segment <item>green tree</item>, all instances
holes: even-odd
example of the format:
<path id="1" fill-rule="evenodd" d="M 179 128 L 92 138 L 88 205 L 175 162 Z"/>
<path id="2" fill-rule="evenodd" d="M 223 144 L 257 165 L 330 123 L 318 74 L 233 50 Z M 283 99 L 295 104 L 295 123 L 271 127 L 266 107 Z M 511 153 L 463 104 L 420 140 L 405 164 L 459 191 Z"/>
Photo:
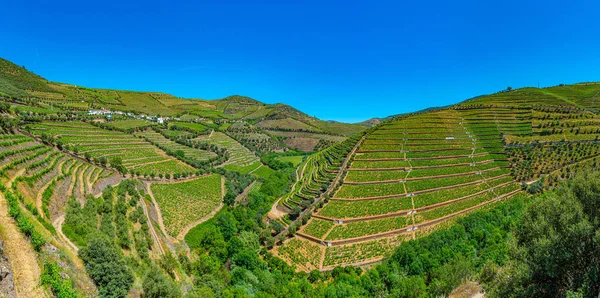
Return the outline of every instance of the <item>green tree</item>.
<path id="1" fill-rule="evenodd" d="M 142 297 L 153 298 L 170 298 L 181 297 L 181 291 L 177 285 L 166 277 L 158 268 L 154 267 L 145 275 L 142 286 L 144 292 Z"/>
<path id="2" fill-rule="evenodd" d="M 583 290 L 586 297 L 597 296 L 600 289 L 599 279 L 600 265 L 600 239 L 598 211 L 600 183 L 600 173 L 578 173 L 570 183 L 564 183 L 554 192 L 541 196 L 527 208 L 515 234 L 514 260 L 506 272 L 500 276 L 492 292 L 499 296 L 521 296 L 526 295 L 552 297 L 563 297 L 570 291 Z"/>
<path id="3" fill-rule="evenodd" d="M 87 246 L 79 250 L 79 255 L 84 262 L 86 270 L 98 287 L 100 297 L 126 297 L 133 282 L 133 275 L 130 271 L 123 257 L 120 252 L 111 241 L 104 237 L 94 237 L 89 241 Z"/>
<path id="4" fill-rule="evenodd" d="M 216 217 L 215 223 L 223 236 L 225 240 L 228 240 L 237 233 L 238 229 L 237 228 L 237 221 L 233 215 L 229 212 L 223 212 Z"/>

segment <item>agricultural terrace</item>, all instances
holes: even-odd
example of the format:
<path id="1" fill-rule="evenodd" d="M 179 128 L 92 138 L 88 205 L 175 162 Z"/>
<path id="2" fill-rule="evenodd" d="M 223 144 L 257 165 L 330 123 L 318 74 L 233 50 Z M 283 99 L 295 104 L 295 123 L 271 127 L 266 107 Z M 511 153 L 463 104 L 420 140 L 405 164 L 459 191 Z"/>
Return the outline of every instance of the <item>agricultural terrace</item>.
<path id="1" fill-rule="evenodd" d="M 255 152 L 274 152 L 281 151 L 284 147 L 282 143 L 263 130 L 247 123 L 240 122 L 236 122 L 227 127 L 227 134 L 244 146 Z"/>
<path id="2" fill-rule="evenodd" d="M 217 146 L 221 148 L 225 148 L 229 154 L 229 158 L 225 165 L 229 164 L 239 166 L 246 166 L 254 163 L 258 161 L 258 158 L 253 152 L 222 132 L 213 132 L 207 135 L 202 135 L 194 139 L 202 142 L 206 142 Z"/>
<path id="3" fill-rule="evenodd" d="M 594 113 L 583 111 L 575 111 L 552 108 L 540 108 L 533 111 L 532 126 L 532 134 L 525 136 L 512 137 L 507 140 L 510 143 L 543 142 L 578 141 L 586 141 L 597 140 L 600 136 L 600 119 Z"/>
<path id="4" fill-rule="evenodd" d="M 521 187 L 510 174 L 510 165 L 506 156 L 500 131 L 515 125 L 515 131 L 525 130 L 520 123 L 527 115 L 513 114 L 492 116 L 472 110 L 447 110 L 405 116 L 381 125 L 367 135 L 352 158 L 342 184 L 322 207 L 316 209 L 308 223 L 299 229 L 293 242 L 289 240 L 276 250 L 277 254 L 291 263 L 298 262 L 299 268 L 312 269 L 328 269 L 339 265 L 362 264 L 380 260 L 392 251 L 400 242 L 425 234 L 420 231 L 433 231 L 436 226 L 468 212 L 509 197 L 520 191 Z M 311 252 L 308 242 L 321 248 L 323 252 L 318 262 L 306 263 L 307 257 L 289 255 L 287 245 L 305 247 L 301 251 Z M 301 195 L 318 194 L 322 189 L 318 179 L 302 188 L 310 192 L 293 194 L 298 201 Z M 315 162 L 309 158 L 307 168 L 317 168 Z M 503 125 L 498 125 L 498 118 L 503 118 Z M 289 199 L 284 203 L 292 204 L 295 200 Z"/>
<path id="5" fill-rule="evenodd" d="M 289 213 L 293 216 L 297 215 L 303 210 L 307 208 L 323 195 L 332 185 L 335 181 L 336 177 L 340 176 L 340 168 L 348 155 L 362 136 L 357 135 L 347 139 L 346 141 L 339 143 L 320 152 L 318 152 L 308 157 L 305 162 L 299 165 L 298 176 L 298 180 L 292 192 L 280 202 L 279 208 Z"/>
<path id="6" fill-rule="evenodd" d="M 143 138 L 156 145 L 166 151 L 169 152 L 169 151 L 177 155 L 184 154 L 180 157 L 187 157 L 197 161 L 206 161 L 212 158 L 218 156 L 214 153 L 209 151 L 191 147 L 184 145 L 180 144 L 165 137 L 163 135 L 152 130 L 147 130 L 135 133 L 136 136 Z"/>
<path id="7" fill-rule="evenodd" d="M 155 125 L 157 124 L 149 121 L 137 119 L 127 119 L 125 120 L 118 120 L 106 122 L 103 123 L 103 125 L 107 126 L 107 127 L 122 131 L 127 131 L 137 129 L 141 129 L 150 126 Z"/>
<path id="8" fill-rule="evenodd" d="M 81 156 L 98 163 L 109 163 L 114 160 L 120 159 L 123 166 L 131 173 L 141 176 L 157 176 L 166 174 L 173 175 L 193 172 L 194 168 L 172 157 L 168 156 L 150 143 L 134 136 L 122 132 L 105 130 L 84 122 L 48 122 L 25 125 L 24 129 L 37 137 L 47 136 L 55 143 Z"/>
<path id="9" fill-rule="evenodd" d="M 336 143 L 345 140 L 345 137 L 337 135 L 333 135 L 325 133 L 320 133 L 301 131 L 275 130 L 266 130 L 270 135 L 278 137 L 289 147 L 307 152 L 318 151 Z"/>
<path id="10" fill-rule="evenodd" d="M 469 105 L 474 106 L 519 107 L 527 107 L 527 108 L 540 106 L 567 107 L 579 108 L 582 106 L 564 97 L 553 94 L 544 89 L 530 88 L 523 88 L 509 92 L 502 92 L 469 100 L 458 105 L 463 106 Z"/>
<path id="11" fill-rule="evenodd" d="M 86 194 L 96 195 L 100 193 L 99 187 L 121 180 L 119 174 L 85 162 L 58 151 L 51 147 L 43 145 L 24 135 L 0 135 L 0 172 L 5 186 L 11 186 L 19 193 L 23 195 L 23 203 L 28 205 L 32 212 L 37 215 L 39 221 L 52 230 L 50 222 L 63 215 L 68 198 L 73 197 L 83 199 Z"/>
<path id="12" fill-rule="evenodd" d="M 600 119 L 593 113 L 573 107 L 547 106 L 523 107 L 493 107 L 482 108 L 478 107 L 460 107 L 461 111 L 472 130 L 481 139 L 486 139 L 493 135 L 501 134 L 506 144 L 507 159 L 511 166 L 511 175 L 519 181 L 529 182 L 540 179 L 559 170 L 568 170 L 567 166 L 596 158 L 600 154 L 599 147 L 600 130 L 596 127 L 600 124 Z M 486 150 L 499 152 L 499 146 L 488 142 Z M 560 176 L 570 176 L 567 172 Z M 563 87 L 555 87 L 561 91 Z"/>
<path id="13" fill-rule="evenodd" d="M 212 130 L 211 129 L 211 128 L 199 123 L 187 122 L 169 122 L 168 126 L 170 130 L 188 131 L 194 133 L 206 133 Z"/>
<path id="14" fill-rule="evenodd" d="M 176 237 L 185 230 L 198 224 L 200 220 L 204 219 L 214 211 L 222 207 L 223 191 L 223 181 L 221 175 L 213 174 L 182 182 L 168 183 L 152 183 L 150 187 L 151 191 L 160 209 L 166 232 L 171 236 Z"/>

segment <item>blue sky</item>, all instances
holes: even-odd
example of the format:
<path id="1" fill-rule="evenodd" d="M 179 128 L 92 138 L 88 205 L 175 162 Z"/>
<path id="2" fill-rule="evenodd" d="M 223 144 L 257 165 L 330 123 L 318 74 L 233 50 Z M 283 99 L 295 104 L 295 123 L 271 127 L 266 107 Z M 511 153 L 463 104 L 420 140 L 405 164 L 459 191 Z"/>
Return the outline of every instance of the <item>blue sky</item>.
<path id="1" fill-rule="evenodd" d="M 71 83 L 84 86 L 144 91 L 161 91 L 184 97 L 212 99 L 234 94 L 246 95 L 267 103 L 284 102 L 318 118 L 351 122 L 449 104 L 478 95 L 495 92 L 506 87 L 541 86 L 600 80 L 600 29 L 598 1 L 246 1 L 36 1 L 20 0 L 0 2 L 1 18 L 0 56 L 22 65 L 51 80 Z"/>

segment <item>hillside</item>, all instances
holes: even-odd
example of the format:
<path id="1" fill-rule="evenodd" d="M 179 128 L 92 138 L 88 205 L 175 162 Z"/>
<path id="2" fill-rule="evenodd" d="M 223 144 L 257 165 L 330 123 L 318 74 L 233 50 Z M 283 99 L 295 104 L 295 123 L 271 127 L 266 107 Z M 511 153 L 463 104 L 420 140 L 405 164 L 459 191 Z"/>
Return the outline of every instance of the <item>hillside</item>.
<path id="1" fill-rule="evenodd" d="M 265 104 L 248 97 L 235 95 L 215 100 L 204 100 L 179 98 L 172 95 L 158 92 L 138 92 L 90 88 L 61 83 L 51 82 L 7 60 L 0 58 L 0 95 L 15 99 L 24 100 L 41 108 L 46 109 L 81 112 L 101 108 L 119 111 L 160 116 L 166 116 L 192 120 L 199 119 L 223 122 L 243 122 L 265 131 L 271 139 L 270 131 L 279 133 L 274 141 L 284 146 L 288 144 L 292 148 L 302 148 L 306 151 L 312 151 L 319 142 L 331 143 L 332 135 L 336 141 L 365 129 L 361 126 L 350 124 L 323 121 L 307 115 L 285 104 Z M 310 134 L 297 134 L 301 132 Z"/>
<path id="2" fill-rule="evenodd" d="M 507 267 L 511 237 L 526 237 L 515 228 L 529 201 L 553 196 L 556 188 L 585 170 L 597 170 L 600 152 L 599 83 L 586 83 L 545 88 L 525 88 L 480 96 L 449 106 L 371 120 L 359 126 L 316 119 L 284 104 L 265 104 L 251 98 L 236 95 L 217 100 L 183 99 L 162 93 L 91 89 L 49 81 L 5 60 L 0 60 L 0 217 L 2 249 L 0 263 L 14 264 L 3 282 L 13 280 L 14 292 L 24 297 L 139 296 L 160 289 L 158 297 L 244 297 L 248 295 L 326 297 L 340 285 L 353 289 L 354 296 L 370 296 L 373 282 L 389 296 L 412 296 L 416 290 L 436 296 L 447 295 L 464 281 L 478 278 L 483 271 L 499 277 L 515 268 Z M 588 186 L 574 191 L 578 195 L 594 187 Z M 391 285 L 374 275 L 396 280 Z M 377 263 L 382 265 L 366 271 L 362 269 Z M 564 206 L 563 214 L 578 209 Z"/>
<path id="3" fill-rule="evenodd" d="M 394 117 L 368 130 L 362 138 L 350 138 L 342 151 L 337 150 L 320 153 L 327 156 L 340 151 L 340 156 L 319 161 L 318 156 L 308 160 L 293 194 L 279 202 L 280 215 L 273 211 L 270 217 L 295 231 L 294 235 L 272 251 L 303 270 L 329 270 L 337 266 L 370 264 L 381 260 L 393 252 L 402 243 L 450 226 L 459 218 L 472 211 L 490 207 L 499 202 L 531 193 L 553 188 L 562 180 L 569 178 L 580 168 L 595 168 L 600 151 L 600 119 L 596 113 L 596 91 L 600 86 L 597 82 L 539 89 L 527 88 L 483 96 L 448 107 L 435 109 Z M 288 221 L 300 217 L 302 224 Z"/>

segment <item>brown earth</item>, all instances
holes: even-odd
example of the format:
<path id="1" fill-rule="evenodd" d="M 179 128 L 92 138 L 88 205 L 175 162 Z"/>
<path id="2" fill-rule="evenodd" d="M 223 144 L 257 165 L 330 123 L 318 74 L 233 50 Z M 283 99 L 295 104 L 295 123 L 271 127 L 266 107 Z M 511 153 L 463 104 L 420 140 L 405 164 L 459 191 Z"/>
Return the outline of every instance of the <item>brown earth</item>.
<path id="1" fill-rule="evenodd" d="M 315 147 L 318 143 L 319 141 L 318 139 L 310 138 L 289 138 L 284 141 L 285 144 L 290 147 L 296 149 L 307 152 L 313 151 Z"/>

